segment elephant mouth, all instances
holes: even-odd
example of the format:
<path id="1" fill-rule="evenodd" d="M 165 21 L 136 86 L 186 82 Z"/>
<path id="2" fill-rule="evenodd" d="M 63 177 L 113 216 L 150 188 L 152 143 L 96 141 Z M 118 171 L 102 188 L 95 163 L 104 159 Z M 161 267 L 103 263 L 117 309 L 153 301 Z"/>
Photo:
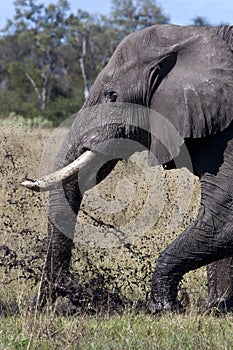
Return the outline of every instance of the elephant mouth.
<path id="1" fill-rule="evenodd" d="M 72 162 L 66 166 L 61 169 L 38 179 L 27 179 L 20 184 L 25 187 L 26 187 L 31 190 L 39 192 L 44 192 L 49 190 L 54 189 L 63 181 L 68 181 L 68 180 L 71 176 L 75 174 L 85 166 L 91 161 L 95 159 L 97 155 L 97 152 L 89 151 L 90 150 L 86 151 L 82 154 L 82 155 Z"/>

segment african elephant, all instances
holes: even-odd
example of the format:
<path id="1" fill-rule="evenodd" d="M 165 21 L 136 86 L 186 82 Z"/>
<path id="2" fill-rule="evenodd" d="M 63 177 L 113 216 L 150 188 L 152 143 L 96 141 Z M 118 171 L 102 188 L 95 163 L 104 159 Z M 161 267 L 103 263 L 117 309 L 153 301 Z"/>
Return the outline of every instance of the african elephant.
<path id="1" fill-rule="evenodd" d="M 119 159 L 126 158 L 136 151 L 148 148 L 150 165 L 184 166 L 182 148 L 188 150 L 193 172 L 199 177 L 201 185 L 201 202 L 199 212 L 195 221 L 162 252 L 157 262 L 152 279 L 151 299 L 148 304 L 152 312 L 178 309 L 177 295 L 178 285 L 185 273 L 211 263 L 208 274 L 211 302 L 217 301 L 225 286 L 217 282 L 219 275 L 226 271 L 228 284 L 232 286 L 233 275 L 227 259 L 218 270 L 219 260 L 233 257 L 233 212 L 232 208 L 233 148 L 233 26 L 212 27 L 186 27 L 171 25 L 156 25 L 129 35 L 120 43 L 108 63 L 97 78 L 91 92 L 82 109 L 75 120 L 58 155 L 54 172 L 40 179 L 23 181 L 23 185 L 33 190 L 43 191 L 51 189 L 48 221 L 48 233 L 50 241 L 41 294 L 48 295 L 48 289 L 53 300 L 56 298 L 58 287 L 68 273 L 73 244 L 74 229 L 84 192 L 104 179 L 112 170 Z M 168 147 L 166 141 L 162 140 L 158 134 L 163 134 L 163 125 L 152 118 L 148 117 L 148 110 L 157 113 L 172 126 L 179 136 L 172 146 Z M 134 111 L 124 113 L 124 117 L 115 117 L 116 107 L 124 104 L 131 105 Z M 232 290 L 227 295 L 227 305 L 231 305 L 233 295 Z M 135 141 L 132 146 L 127 140 Z M 169 142 L 174 140 L 169 136 Z"/>

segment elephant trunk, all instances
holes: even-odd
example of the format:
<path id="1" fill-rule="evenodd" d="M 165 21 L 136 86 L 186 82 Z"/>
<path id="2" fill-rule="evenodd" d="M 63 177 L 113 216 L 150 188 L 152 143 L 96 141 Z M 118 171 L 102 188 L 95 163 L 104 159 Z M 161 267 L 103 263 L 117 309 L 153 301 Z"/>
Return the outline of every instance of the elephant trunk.
<path id="1" fill-rule="evenodd" d="M 73 244 L 74 233 L 75 229 L 77 215 L 81 204 L 82 196 L 79 190 L 76 179 L 70 183 L 61 188 L 55 190 L 50 193 L 49 203 L 48 224 L 48 246 L 46 259 L 40 294 L 40 301 L 42 305 L 46 303 L 47 299 L 53 302 L 61 292 L 65 283 L 70 274 L 69 268 L 70 266 Z"/>

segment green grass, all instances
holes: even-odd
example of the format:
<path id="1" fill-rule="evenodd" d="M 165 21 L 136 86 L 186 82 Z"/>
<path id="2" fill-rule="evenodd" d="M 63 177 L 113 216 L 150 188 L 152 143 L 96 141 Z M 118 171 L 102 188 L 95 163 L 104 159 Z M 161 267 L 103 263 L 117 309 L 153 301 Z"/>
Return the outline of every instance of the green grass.
<path id="1" fill-rule="evenodd" d="M 32 314 L 23 314 L 20 316 L 2 318 L 0 336 L 0 348 L 5 350 L 12 349 L 18 350 L 31 349 L 45 350 L 49 349 L 59 349 L 63 350 L 68 349 L 98 350 L 109 349 L 138 349 L 179 350 L 214 350 L 212 349 L 224 350 L 233 348 L 233 315 L 217 318 L 210 315 L 199 315 L 195 314 L 189 315 L 176 315 L 170 314 L 159 316 L 152 316 L 141 312 L 136 314 L 132 311 L 119 315 L 111 316 L 107 315 L 103 317 L 99 316 L 90 316 L 84 315 L 80 316 L 66 317 L 56 316 L 51 313 L 44 315 L 38 315 L 34 319 Z"/>
<path id="2" fill-rule="evenodd" d="M 80 348 L 85 349 L 154 349 L 162 350 L 164 349 L 177 350 L 184 349 L 188 350 L 198 349 L 202 350 L 207 349 L 231 349 L 233 345 L 232 326 L 232 317 L 224 319 L 217 319 L 212 317 L 198 316 L 180 316 L 172 315 L 157 317 L 148 316 L 144 314 L 131 314 L 121 317 L 114 317 L 103 320 L 100 322 L 98 320 L 90 320 L 85 329 L 90 332 L 89 341 L 85 335 L 80 343 Z"/>

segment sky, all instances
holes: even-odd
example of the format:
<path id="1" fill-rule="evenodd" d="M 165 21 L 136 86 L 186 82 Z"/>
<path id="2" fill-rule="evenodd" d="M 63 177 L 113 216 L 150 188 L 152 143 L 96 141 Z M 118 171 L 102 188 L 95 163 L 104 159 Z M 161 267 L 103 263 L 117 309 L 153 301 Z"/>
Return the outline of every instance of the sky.
<path id="1" fill-rule="evenodd" d="M 233 24 L 233 0 L 161 0 L 157 0 L 157 4 L 163 8 L 163 12 L 170 17 L 170 22 L 174 24 L 185 25 L 190 24 L 193 18 L 197 16 L 205 17 L 211 24 L 217 24 L 224 23 Z M 111 4 L 111 0 L 69 0 L 72 12 L 75 13 L 78 8 L 85 10 L 91 13 L 109 14 Z M 13 4 L 14 0 L 0 0 L 0 29 L 4 26 L 8 18 L 12 19 L 14 14 L 14 6 Z M 48 4 L 58 2 L 55 0 L 40 0 L 37 2 Z"/>

